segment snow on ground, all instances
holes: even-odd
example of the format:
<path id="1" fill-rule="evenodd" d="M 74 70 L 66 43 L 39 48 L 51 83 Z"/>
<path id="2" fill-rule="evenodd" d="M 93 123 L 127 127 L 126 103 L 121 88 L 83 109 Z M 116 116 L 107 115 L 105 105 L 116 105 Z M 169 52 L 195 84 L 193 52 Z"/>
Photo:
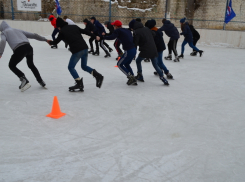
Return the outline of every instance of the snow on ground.
<path id="1" fill-rule="evenodd" d="M 21 93 L 18 88 L 20 82 L 17 78 L 8 68 L 8 62 L 12 52 L 8 45 L 0 62 L 0 96 L 0 182 L 98 182 L 144 182 L 148 181 L 161 182 L 207 182 L 214 181 L 221 182 L 244 181 L 245 159 L 245 74 L 245 49 L 238 49 L 200 46 L 206 52 L 202 58 L 189 56 L 191 49 L 187 47 L 184 61 L 177 63 L 170 61 L 165 61 L 166 65 L 176 80 L 170 80 L 170 87 L 163 86 L 159 78 L 153 75 L 153 68 L 151 64 L 143 62 L 143 72 L 146 82 L 130 87 L 126 85 L 126 78 L 119 69 L 114 67 L 116 54 L 114 50 L 111 58 L 105 59 L 102 51 L 99 57 L 89 56 L 88 65 L 105 75 L 104 83 L 101 89 L 95 88 L 95 78 L 80 69 L 80 64 L 76 65 L 78 72 L 84 79 L 85 93 L 69 93 L 67 88 L 75 83 L 67 68 L 70 52 L 65 49 L 62 41 L 57 50 L 51 50 L 47 44 L 42 42 L 31 41 L 35 54 L 35 62 L 43 78 L 47 84 L 47 90 L 40 87 L 24 61 L 19 64 L 19 68 L 24 71 L 32 86 L 28 91 Z M 68 115 L 57 120 L 45 117 L 51 111 L 53 96 L 58 96 L 61 110 Z M 134 60 L 132 66 L 136 74 L 136 65 Z M 168 55 L 166 50 L 164 56 Z M 180 42 L 178 49 L 180 51 Z"/>

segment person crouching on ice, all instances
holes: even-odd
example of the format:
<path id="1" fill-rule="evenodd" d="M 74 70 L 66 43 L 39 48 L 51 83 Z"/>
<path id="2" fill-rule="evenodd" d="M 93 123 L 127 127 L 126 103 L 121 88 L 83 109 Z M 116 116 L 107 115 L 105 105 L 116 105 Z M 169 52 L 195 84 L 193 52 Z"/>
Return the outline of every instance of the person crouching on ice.
<path id="1" fill-rule="evenodd" d="M 180 33 L 181 36 L 182 34 L 185 38 L 182 44 L 181 55 L 180 54 L 179 58 L 184 58 L 185 45 L 188 43 L 191 48 L 200 54 L 200 58 L 202 56 L 203 52 L 203 51 L 198 49 L 198 48 L 193 45 L 193 36 L 189 26 L 189 23 L 184 21 L 187 19 L 185 18 L 181 19 L 180 21 L 182 33 Z"/>
<path id="2" fill-rule="evenodd" d="M 130 65 L 132 61 L 136 54 L 136 48 L 133 42 L 133 39 L 131 31 L 122 27 L 122 22 L 118 20 L 110 24 L 113 25 L 115 30 L 110 36 L 105 36 L 104 39 L 107 40 L 111 40 L 118 39 L 122 44 L 125 51 L 125 52 L 120 59 L 117 64 L 120 70 L 127 76 L 128 80 L 127 84 L 130 85 L 137 85 L 137 80 L 135 79 L 133 71 Z M 97 37 L 98 42 L 100 38 L 101 37 Z"/>
<path id="3" fill-rule="evenodd" d="M 54 41 L 48 40 L 48 41 L 50 45 L 54 45 L 58 44 L 61 40 L 63 40 L 69 44 L 70 50 L 72 53 L 68 67 L 68 69 L 75 80 L 76 81 L 76 85 L 72 87 L 68 87 L 70 91 L 74 91 L 78 89 L 82 91 L 84 87 L 83 83 L 83 79 L 79 77 L 78 73 L 75 69 L 76 64 L 78 63 L 79 59 L 81 59 L 81 66 L 83 70 L 91 74 L 95 77 L 96 81 L 96 86 L 100 88 L 101 88 L 103 81 L 104 77 L 94 69 L 90 68 L 87 64 L 88 52 L 88 47 L 86 43 L 81 34 L 85 34 L 89 36 L 94 36 L 95 39 L 96 37 L 92 33 L 84 29 L 79 28 L 77 25 L 70 25 L 62 19 L 61 18 L 57 18 L 56 24 L 60 32 L 58 36 Z"/>
<path id="4" fill-rule="evenodd" d="M 0 31 L 2 32 L 1 36 L 0 49 L 0 58 L 2 57 L 5 47 L 7 41 L 9 45 L 10 46 L 14 53 L 11 58 L 9 63 L 9 67 L 11 71 L 12 71 L 20 78 L 21 84 L 19 87 L 20 91 L 24 91 L 31 87 L 31 86 L 24 73 L 22 72 L 15 66 L 22 61 L 22 59 L 26 57 L 28 66 L 31 70 L 39 83 L 42 87 L 45 87 L 45 83 L 42 79 L 38 70 L 35 66 L 33 60 L 33 49 L 28 39 L 35 39 L 41 41 L 47 41 L 47 39 L 38 35 L 39 34 L 35 34 L 12 28 L 4 21 L 3 20 L 0 26 Z"/>

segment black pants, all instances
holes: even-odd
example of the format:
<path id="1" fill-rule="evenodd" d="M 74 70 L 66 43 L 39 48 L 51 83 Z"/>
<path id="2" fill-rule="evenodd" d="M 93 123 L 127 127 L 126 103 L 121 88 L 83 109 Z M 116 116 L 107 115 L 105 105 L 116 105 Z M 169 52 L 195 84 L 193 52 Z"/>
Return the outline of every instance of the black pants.
<path id="1" fill-rule="evenodd" d="M 196 37 L 198 38 L 193 38 L 193 45 L 196 46 L 196 44 L 200 38 L 201 37 Z M 195 51 L 194 48 L 193 51 Z"/>
<path id="2" fill-rule="evenodd" d="M 19 78 L 25 75 L 24 74 L 23 72 L 22 72 L 16 67 L 18 63 L 19 63 L 23 60 L 22 59 L 26 57 L 27 61 L 27 64 L 29 68 L 30 68 L 37 80 L 38 81 L 42 81 L 42 79 L 38 70 L 35 66 L 33 60 L 33 49 L 31 45 L 30 44 L 26 44 L 19 47 L 15 50 L 13 55 L 12 56 L 10 60 L 9 65 L 10 70 L 14 72 Z"/>
<path id="3" fill-rule="evenodd" d="M 170 38 L 169 43 L 168 41 L 168 45 L 169 55 L 173 54 L 171 53 L 174 52 L 174 55 L 177 56 L 178 56 L 177 50 L 176 50 L 178 39 L 176 40 L 174 40 Z"/>
<path id="4" fill-rule="evenodd" d="M 109 49 L 109 45 L 106 43 L 105 43 L 103 39 L 100 39 L 99 43 L 100 41 L 100 46 L 104 51 L 106 54 L 109 53 L 107 49 L 108 47 Z M 106 47 L 107 47 L 107 48 L 106 49 Z"/>
<path id="5" fill-rule="evenodd" d="M 91 37 L 89 40 L 91 50 L 94 50 L 93 43 L 94 39 L 95 40 L 96 50 L 97 51 L 99 51 L 99 45 L 97 40 L 93 38 Z"/>

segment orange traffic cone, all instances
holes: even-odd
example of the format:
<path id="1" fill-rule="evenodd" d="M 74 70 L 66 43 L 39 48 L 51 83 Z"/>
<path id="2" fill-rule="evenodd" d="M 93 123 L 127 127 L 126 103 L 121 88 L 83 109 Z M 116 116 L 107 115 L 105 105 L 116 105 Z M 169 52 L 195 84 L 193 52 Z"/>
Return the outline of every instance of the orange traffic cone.
<path id="1" fill-rule="evenodd" d="M 55 96 L 53 102 L 52 110 L 50 114 L 46 115 L 46 117 L 49 117 L 57 119 L 67 114 L 61 112 L 57 96 Z"/>
<path id="2" fill-rule="evenodd" d="M 117 61 L 121 60 L 120 59 L 120 58 L 119 56 Z M 117 65 L 113 67 L 119 67 Z"/>

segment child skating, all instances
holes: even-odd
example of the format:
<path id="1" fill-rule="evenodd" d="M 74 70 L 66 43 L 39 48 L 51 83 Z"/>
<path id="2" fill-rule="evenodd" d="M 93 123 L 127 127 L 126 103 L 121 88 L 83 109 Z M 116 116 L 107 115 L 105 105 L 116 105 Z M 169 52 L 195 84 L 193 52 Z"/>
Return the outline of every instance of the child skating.
<path id="1" fill-rule="evenodd" d="M 75 25 L 68 25 L 68 23 L 64 21 L 60 18 L 57 18 L 56 24 L 60 31 L 60 32 L 57 38 L 53 41 L 50 40 L 48 41 L 50 45 L 54 45 L 58 44 L 61 40 L 65 40 L 68 44 L 72 53 L 68 67 L 69 70 L 71 74 L 76 82 L 76 86 L 69 87 L 69 91 L 73 91 L 78 90 L 83 91 L 84 87 L 83 82 L 83 78 L 80 78 L 76 70 L 75 69 L 76 64 L 78 63 L 79 59 L 81 59 L 81 65 L 82 69 L 95 77 L 96 81 L 96 86 L 100 88 L 101 88 L 103 81 L 104 77 L 94 69 L 88 66 L 87 65 L 88 51 L 88 47 L 86 43 L 81 34 L 84 34 L 96 37 L 92 33 L 86 30 L 82 29 Z"/>
<path id="2" fill-rule="evenodd" d="M 18 63 L 20 63 L 26 56 L 28 68 L 29 67 L 30 68 L 39 84 L 43 87 L 45 87 L 45 83 L 42 79 L 38 70 L 34 64 L 33 59 L 33 49 L 28 39 L 35 39 L 41 41 L 47 41 L 46 38 L 42 37 L 37 34 L 35 34 L 12 28 L 4 21 L 3 20 L 0 26 L 0 31 L 2 32 L 1 36 L 0 49 L 0 58 L 2 57 L 5 47 L 7 41 L 9 45 L 10 46 L 14 53 L 11 58 L 9 64 L 9 66 L 10 70 L 14 72 L 19 78 L 21 82 L 21 84 L 18 88 L 22 91 L 24 91 L 31 87 L 31 86 L 24 73 L 22 72 L 16 67 Z"/>

